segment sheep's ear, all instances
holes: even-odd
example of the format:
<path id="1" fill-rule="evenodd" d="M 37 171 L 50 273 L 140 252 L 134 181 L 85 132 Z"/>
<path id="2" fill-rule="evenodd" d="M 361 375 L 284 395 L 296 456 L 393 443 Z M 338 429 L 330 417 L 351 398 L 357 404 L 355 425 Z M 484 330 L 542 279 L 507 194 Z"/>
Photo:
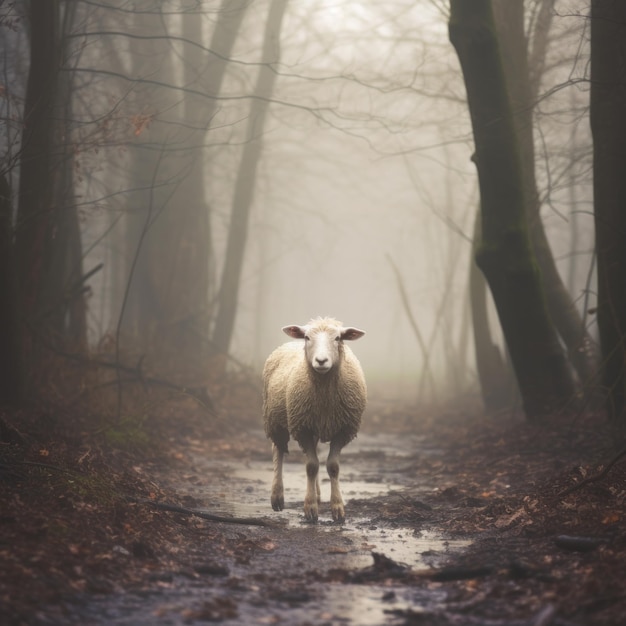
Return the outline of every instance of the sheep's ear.
<path id="1" fill-rule="evenodd" d="M 351 340 L 356 340 L 362 337 L 365 333 L 365 331 L 353 327 L 343 328 L 341 335 L 341 339 L 350 341 Z"/>
<path id="2" fill-rule="evenodd" d="M 288 326 L 282 327 L 282 331 L 286 334 L 295 339 L 303 339 L 305 336 L 305 328 L 297 325 L 292 325 Z"/>

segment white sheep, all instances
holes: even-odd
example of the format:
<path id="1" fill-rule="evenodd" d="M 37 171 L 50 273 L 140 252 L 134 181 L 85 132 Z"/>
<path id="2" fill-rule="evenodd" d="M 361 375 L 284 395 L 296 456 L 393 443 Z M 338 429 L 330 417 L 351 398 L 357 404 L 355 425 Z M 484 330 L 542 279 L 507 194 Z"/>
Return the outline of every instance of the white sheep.
<path id="1" fill-rule="evenodd" d="M 306 456 L 307 487 L 304 502 L 304 512 L 306 520 L 317 521 L 320 497 L 318 448 L 318 442 L 331 442 L 326 464 L 331 486 L 331 509 L 333 520 L 342 522 L 345 518 L 344 505 L 339 485 L 339 456 L 343 447 L 357 435 L 366 403 L 367 392 L 364 375 L 359 362 L 349 347 L 344 345 L 344 341 L 360 339 L 365 331 L 343 325 L 333 318 L 318 318 L 303 326 L 293 325 L 283 327 L 283 332 L 295 339 L 304 339 L 304 345 L 297 341 L 285 343 L 272 352 L 265 364 L 263 372 L 264 389 L 263 398 L 264 425 L 267 437 L 272 440 L 274 474 L 271 495 L 272 509 L 279 511 L 284 508 L 283 457 L 287 453 L 290 436 L 299 444 Z"/>

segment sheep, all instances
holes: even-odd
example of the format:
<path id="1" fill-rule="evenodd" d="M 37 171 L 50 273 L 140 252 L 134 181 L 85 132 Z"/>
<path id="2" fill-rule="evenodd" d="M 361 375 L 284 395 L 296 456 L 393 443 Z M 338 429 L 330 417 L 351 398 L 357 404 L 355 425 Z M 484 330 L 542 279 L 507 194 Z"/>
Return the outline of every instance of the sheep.
<path id="1" fill-rule="evenodd" d="M 273 472 L 271 503 L 273 509 L 279 511 L 284 509 L 283 460 L 291 437 L 298 443 L 306 456 L 307 483 L 304 504 L 304 515 L 307 520 L 314 522 L 318 520 L 318 506 L 320 501 L 319 468 L 317 449 L 318 442 L 331 442 L 326 464 L 331 486 L 331 511 L 334 522 L 345 521 L 345 510 L 339 484 L 339 456 L 343 447 L 356 437 L 366 404 L 367 392 L 364 375 L 358 359 L 344 342 L 358 339 L 364 335 L 364 331 L 351 327 L 344 327 L 342 323 L 332 318 L 317 318 L 302 326 L 290 325 L 281 329 L 293 339 L 304 339 L 304 345 L 298 341 L 287 342 L 273 351 L 266 361 L 263 372 L 263 409 L 265 433 L 272 442 Z"/>

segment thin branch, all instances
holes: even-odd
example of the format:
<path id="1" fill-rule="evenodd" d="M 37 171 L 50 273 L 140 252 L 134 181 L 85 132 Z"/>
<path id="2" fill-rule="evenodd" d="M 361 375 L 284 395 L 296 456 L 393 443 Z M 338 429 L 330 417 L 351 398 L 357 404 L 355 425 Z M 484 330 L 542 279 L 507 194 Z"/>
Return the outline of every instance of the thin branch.
<path id="1" fill-rule="evenodd" d="M 430 380 L 433 393 L 436 396 L 435 380 L 429 362 L 430 359 L 428 349 L 425 343 L 416 321 L 411 310 L 410 304 L 403 281 L 401 274 L 390 255 L 388 253 L 386 257 L 391 266 L 395 276 L 402 303 L 409 322 L 414 332 L 421 350 L 424 361 L 424 370 Z"/>
<path id="2" fill-rule="evenodd" d="M 582 481 L 571 486 L 559 493 L 559 497 L 563 497 L 572 493 L 591 483 L 598 482 L 604 478 L 608 474 L 611 469 L 622 457 L 626 456 L 626 447 L 624 447 L 613 457 L 601 471 L 582 480 Z"/>
<path id="3" fill-rule="evenodd" d="M 255 526 L 272 527 L 276 527 L 281 525 L 275 522 L 259 518 L 245 518 L 215 515 L 201 510 L 188 508 L 166 503 L 156 502 L 149 500 L 128 499 L 138 504 L 142 504 L 151 506 L 159 510 L 177 513 L 184 515 L 198 517 L 205 520 L 216 522 Z"/>

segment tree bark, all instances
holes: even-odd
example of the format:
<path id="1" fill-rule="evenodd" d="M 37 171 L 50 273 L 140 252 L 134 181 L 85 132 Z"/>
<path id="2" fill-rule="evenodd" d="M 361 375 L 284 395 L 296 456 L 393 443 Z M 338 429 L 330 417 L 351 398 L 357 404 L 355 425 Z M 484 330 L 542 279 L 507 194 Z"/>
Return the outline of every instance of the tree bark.
<path id="1" fill-rule="evenodd" d="M 481 198 L 482 241 L 475 257 L 489 284 L 507 344 L 527 417 L 534 418 L 548 414 L 565 403 L 575 391 L 566 360 L 547 312 L 540 275 L 532 249 L 525 212 L 524 185 L 519 147 L 514 125 L 496 33 L 490 0 L 479 0 L 469 3 L 464 0 L 451 0 L 449 35 L 460 61 L 465 81 L 476 150 L 474 159 L 477 165 Z"/>
<path id="2" fill-rule="evenodd" d="M 246 135 L 247 139 L 237 176 L 233 201 L 226 253 L 219 295 L 217 315 L 212 337 L 212 345 L 217 355 L 225 356 L 228 352 L 232 337 L 237 310 L 239 287 L 248 231 L 249 214 L 253 199 L 255 179 L 263 145 L 262 137 L 270 99 L 276 78 L 276 73 L 270 69 L 269 64 L 277 62 L 280 57 L 280 45 L 279 41 L 281 25 L 288 0 L 273 0 L 270 7 L 265 30 L 262 57 L 252 102 Z"/>
<path id="3" fill-rule="evenodd" d="M 548 310 L 556 329 L 567 348 L 570 361 L 583 387 L 588 386 L 595 378 L 598 366 L 598 355 L 593 341 L 589 335 L 557 268 L 540 214 L 541 203 L 535 173 L 535 160 L 533 114 L 549 40 L 548 36 L 554 0 L 542 0 L 531 43 L 524 33 L 524 3 L 500 0 L 494 4 L 497 29 L 501 35 L 503 64 L 519 143 L 527 214 L 533 248 L 541 272 Z"/>
<path id="4" fill-rule="evenodd" d="M 51 247 L 48 268 L 48 278 L 44 287 L 44 300 L 53 303 L 45 324 L 74 351 L 85 352 L 87 348 L 87 310 L 83 280 L 82 245 L 79 218 L 75 200 L 74 173 L 74 146 L 72 142 L 73 98 L 73 76 L 69 68 L 64 71 L 58 74 L 55 96 L 55 110 L 60 113 L 54 117 L 60 118 L 53 124 L 53 140 L 58 152 L 55 156 L 57 164 L 53 171 L 51 196 L 54 208 L 54 243 Z M 68 36 L 76 18 L 76 3 L 65 7 L 58 46 L 61 64 L 68 56 Z"/>
<path id="5" fill-rule="evenodd" d="M 0 405 L 19 406 L 22 400 L 24 388 L 21 343 L 21 331 L 19 321 L 19 307 L 16 269 L 14 256 L 12 218 L 11 196 L 9 184 L 4 176 L 0 176 L 0 303 L 0 361 Z"/>
<path id="6" fill-rule="evenodd" d="M 508 362 L 503 356 L 499 347 L 493 340 L 490 329 L 487 306 L 487 292 L 485 278 L 472 258 L 470 265 L 469 283 L 470 287 L 470 300 L 477 371 L 484 405 L 486 410 L 491 413 L 496 413 L 513 405 L 515 393 L 515 381 Z M 481 244 L 480 214 L 476 220 L 474 231 L 473 252 L 474 258 Z"/>
<path id="7" fill-rule="evenodd" d="M 607 394 L 606 412 L 623 430 L 626 426 L 626 263 L 626 140 L 626 3 L 591 0 L 591 74 L 590 117 L 593 140 L 594 202 L 598 280 L 598 294 L 597 315 L 603 361 L 603 379 Z"/>
<path id="8" fill-rule="evenodd" d="M 56 0 L 32 0 L 29 13 L 30 35 L 30 65 L 25 98 L 17 213 L 15 226 L 16 258 L 20 307 L 24 323 L 22 327 L 22 348 L 24 352 L 24 367 L 33 388 L 43 371 L 41 335 L 48 339 L 52 338 L 54 329 L 48 318 L 51 311 L 58 307 L 62 292 L 50 289 L 48 281 L 57 279 L 51 272 L 51 261 L 54 248 L 57 244 L 55 240 L 55 229 L 58 207 L 54 206 L 53 194 L 55 161 L 53 136 L 54 128 L 53 122 L 59 60 L 58 35 L 58 5 Z"/>

